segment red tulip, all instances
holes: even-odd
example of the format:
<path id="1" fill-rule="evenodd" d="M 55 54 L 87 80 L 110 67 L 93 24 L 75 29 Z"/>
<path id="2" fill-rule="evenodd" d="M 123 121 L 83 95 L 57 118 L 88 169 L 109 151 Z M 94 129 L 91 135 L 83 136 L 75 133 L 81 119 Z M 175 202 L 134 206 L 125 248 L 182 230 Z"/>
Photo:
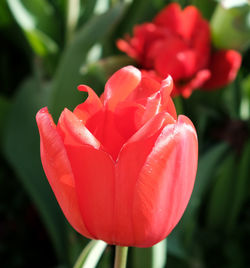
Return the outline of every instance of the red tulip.
<path id="1" fill-rule="evenodd" d="M 193 188 L 197 166 L 197 136 L 194 126 L 188 118 L 182 115 L 177 118 L 175 108 L 170 96 L 173 84 L 171 77 L 163 80 L 161 84 L 141 73 L 138 69 L 128 66 L 116 72 L 107 82 L 103 96 L 100 100 L 92 89 L 83 85 L 79 86 L 79 90 L 88 92 L 88 99 L 83 103 L 77 106 L 73 113 L 65 108 L 60 117 L 56 126 L 46 107 L 37 112 L 36 118 L 41 138 L 41 157 L 44 170 L 57 199 L 66 217 L 70 223 L 79 233 L 89 238 L 103 240 L 110 244 L 125 246 L 149 247 L 165 238 L 179 221 L 187 205 Z"/>
<path id="2" fill-rule="evenodd" d="M 241 63 L 241 55 L 237 52 L 233 50 L 211 51 L 210 28 L 208 22 L 202 17 L 198 9 L 193 6 L 188 6 L 182 11 L 178 3 L 172 3 L 160 12 L 151 23 L 145 23 L 134 27 L 134 37 L 127 36 L 125 40 L 118 40 L 117 45 L 119 49 L 125 52 L 131 57 L 135 59 L 144 71 L 149 72 L 156 80 L 161 80 L 169 74 L 173 77 L 175 84 L 172 94 L 173 96 L 181 94 L 185 97 L 189 97 L 194 89 L 201 88 L 210 89 L 215 89 L 226 85 L 234 80 L 236 76 Z"/>

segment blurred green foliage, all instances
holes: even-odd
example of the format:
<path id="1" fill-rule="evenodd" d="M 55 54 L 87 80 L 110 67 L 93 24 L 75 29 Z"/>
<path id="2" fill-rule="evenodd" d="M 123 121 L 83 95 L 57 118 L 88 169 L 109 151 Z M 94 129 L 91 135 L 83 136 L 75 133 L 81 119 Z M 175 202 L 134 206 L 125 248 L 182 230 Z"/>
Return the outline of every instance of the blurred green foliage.
<path id="1" fill-rule="evenodd" d="M 0 101 L 0 152 L 1 165 L 0 176 L 1 190 L 0 217 L 2 221 L 0 232 L 0 261 L 7 267 L 29 267 L 34 260 L 18 249 L 23 246 L 36 255 L 36 267 L 72 267 L 84 245 L 89 241 L 79 236 L 67 223 L 58 206 L 42 170 L 39 153 L 39 139 L 35 119 L 36 111 L 47 105 L 56 119 L 64 107 L 72 108 L 77 104 L 83 101 L 86 96 L 76 90 L 76 86 L 81 83 L 89 84 L 101 95 L 107 77 L 119 68 L 134 62 L 116 49 L 115 40 L 132 31 L 133 25 L 151 20 L 158 11 L 172 1 L 154 0 L 132 0 L 128 1 L 106 0 L 8 0 L 0 2 L 0 29 L 2 42 L 0 42 L 0 78 L 1 82 Z M 167 249 L 165 241 L 151 249 L 130 249 L 128 267 L 147 268 L 163 268 L 166 262 L 168 267 L 250 267 L 250 259 L 247 248 L 250 237 L 250 131 L 250 79 L 249 20 L 250 12 L 245 10 L 242 17 L 237 10 L 241 25 L 245 29 L 244 36 L 237 32 L 245 41 L 242 67 L 235 82 L 220 90 L 211 92 L 195 91 L 189 99 L 175 98 L 177 110 L 190 117 L 196 126 L 199 138 L 200 156 L 196 183 L 190 202 L 182 220 L 168 238 Z M 223 22 L 218 23 L 219 12 L 225 13 L 227 18 L 233 15 L 213 1 L 181 0 L 178 2 L 184 7 L 190 4 L 196 5 L 201 11 L 204 17 L 211 21 L 214 37 L 219 47 L 224 39 L 218 40 L 219 32 L 224 30 L 229 37 L 228 31 L 219 27 Z M 97 267 L 112 267 L 114 252 L 113 247 L 107 246 Z M 13 222 L 18 226 L 14 231 L 26 232 L 29 239 L 25 239 L 19 235 L 15 236 L 16 240 L 2 232 L 13 231 L 9 226 L 9 222 Z M 40 219 L 43 224 L 42 234 L 48 239 L 42 243 L 31 236 L 41 224 Z M 27 207 L 31 207 L 38 223 L 30 225 L 25 215 Z M 26 245 L 22 245 L 20 241 L 25 241 Z M 57 259 L 50 258 L 54 255 Z"/>

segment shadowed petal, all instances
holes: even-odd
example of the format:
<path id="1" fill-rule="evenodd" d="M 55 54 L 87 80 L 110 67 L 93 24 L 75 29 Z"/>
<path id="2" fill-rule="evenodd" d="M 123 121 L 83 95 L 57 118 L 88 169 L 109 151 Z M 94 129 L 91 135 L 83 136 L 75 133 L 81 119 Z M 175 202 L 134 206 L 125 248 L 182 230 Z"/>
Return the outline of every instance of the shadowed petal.
<path id="1" fill-rule="evenodd" d="M 178 83 L 176 83 L 174 89 L 172 93 L 172 97 L 179 96 L 177 95 L 181 95 L 185 98 L 189 98 L 192 93 L 194 89 L 196 89 L 201 88 L 204 84 L 210 77 L 211 75 L 210 70 L 206 69 L 203 70 L 199 71 L 198 71 L 194 77 L 183 85 L 178 85 Z"/>
<path id="2" fill-rule="evenodd" d="M 231 82 L 236 78 L 236 76 L 241 64 L 241 55 L 237 52 L 233 50 L 222 50 L 213 54 L 212 57 L 209 68 L 211 71 L 211 76 L 209 80 L 205 83 L 204 88 L 207 89 L 214 89 L 225 86 Z"/>

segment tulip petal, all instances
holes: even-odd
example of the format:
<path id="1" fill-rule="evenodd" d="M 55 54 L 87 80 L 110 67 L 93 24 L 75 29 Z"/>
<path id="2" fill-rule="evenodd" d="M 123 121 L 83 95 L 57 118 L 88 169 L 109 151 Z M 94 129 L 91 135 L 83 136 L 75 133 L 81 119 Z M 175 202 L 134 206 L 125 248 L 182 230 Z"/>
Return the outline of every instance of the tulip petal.
<path id="1" fill-rule="evenodd" d="M 41 150 L 41 158 L 44 170 L 49 182 L 51 187 L 62 210 L 65 216 L 69 222 L 73 227 L 75 229 L 84 236 L 90 238 L 94 238 L 87 229 L 82 219 L 76 195 L 75 184 L 74 178 L 68 158 L 67 154 L 64 147 L 62 140 L 60 136 L 56 130 L 56 127 L 51 116 L 48 112 L 48 108 L 43 108 L 37 113 L 36 118 L 39 130 L 41 142 L 40 144 Z"/>
<path id="2" fill-rule="evenodd" d="M 87 145 L 77 146 L 65 145 L 71 163 L 72 169 L 75 179 L 77 196 L 82 216 L 87 227 L 94 236 L 95 238 L 103 240 L 108 243 L 112 243 L 113 229 L 115 224 L 113 215 L 114 211 L 114 190 L 115 180 L 114 163 L 112 159 L 108 154 L 101 150 L 97 150 Z"/>
<path id="3" fill-rule="evenodd" d="M 147 157 L 141 170 L 135 185 L 134 193 L 132 218 L 134 226 L 135 245 L 143 247 L 147 247 L 151 246 L 165 238 L 171 231 L 179 221 L 187 205 L 191 195 L 194 183 L 197 168 L 198 148 L 196 132 L 190 120 L 184 116 L 180 116 L 177 124 L 167 125 L 163 130 L 156 141 L 151 151 Z"/>
<path id="4" fill-rule="evenodd" d="M 207 27 L 203 24 L 201 23 L 204 21 L 205 21 L 202 17 L 200 11 L 194 6 L 187 6 L 182 12 L 182 36 L 187 40 L 191 40 L 195 37 L 197 37 L 197 32 L 199 36 L 200 34 L 200 32 L 205 31 L 206 35 L 207 36 L 209 32 L 207 32 L 207 28 L 208 28 L 209 31 L 209 26 L 207 23 Z"/>
<path id="5" fill-rule="evenodd" d="M 155 17 L 154 22 L 156 25 L 165 27 L 170 30 L 174 32 L 178 32 L 181 25 L 181 14 L 182 12 L 179 4 L 175 3 L 171 3 L 173 4 L 170 4 L 165 8 Z"/>
<path id="6" fill-rule="evenodd" d="M 134 27 L 133 33 L 133 37 L 125 36 L 125 40 L 118 40 L 117 45 L 118 48 L 122 51 L 126 53 L 131 57 L 135 59 L 146 68 L 152 68 L 152 58 L 153 56 L 151 52 L 150 53 L 151 48 L 151 44 L 153 44 L 156 40 L 164 38 L 166 34 L 166 31 L 162 30 L 160 27 L 156 27 L 156 25 L 152 23 L 143 23 L 145 24 L 138 25 Z"/>
<path id="7" fill-rule="evenodd" d="M 144 112 L 145 114 L 145 108 L 141 105 L 134 102 L 129 102 L 125 101 L 127 102 L 120 103 L 118 107 L 115 109 L 114 118 L 115 126 L 116 128 L 124 139 L 124 141 L 128 140 L 141 126 L 141 117 L 142 119 Z"/>
<path id="8" fill-rule="evenodd" d="M 100 143 L 85 126 L 81 120 L 73 113 L 67 109 L 65 108 L 60 117 L 58 122 L 57 129 L 63 140 L 64 144 L 84 145 L 82 144 L 84 144 L 92 146 L 97 149 L 100 148 Z"/>
<path id="9" fill-rule="evenodd" d="M 135 245 L 136 234 L 134 234 L 134 227 L 133 229 L 134 222 L 132 212 L 133 202 L 135 191 L 135 186 L 142 167 L 143 167 L 148 155 L 151 151 L 158 136 L 165 125 L 175 123 L 175 121 L 167 112 L 158 114 L 143 126 L 139 131 L 135 133 L 123 147 L 118 157 L 116 167 L 116 186 L 115 191 L 116 195 L 115 204 L 115 238 L 114 242 L 124 246 L 129 245 Z"/>
<path id="10" fill-rule="evenodd" d="M 203 70 L 199 71 L 198 71 L 194 77 L 189 81 L 188 81 L 184 84 L 180 84 L 179 86 L 178 82 L 176 83 L 174 89 L 172 93 L 172 97 L 179 96 L 177 95 L 181 95 L 185 98 L 189 98 L 193 91 L 194 90 L 202 87 L 206 81 L 210 78 L 211 75 L 210 70 L 206 69 Z"/>
<path id="11" fill-rule="evenodd" d="M 119 50 L 123 51 L 124 52 L 129 56 L 134 59 L 139 60 L 139 55 L 137 54 L 139 54 L 137 50 L 130 44 L 131 40 L 130 38 L 126 38 L 125 40 L 121 39 L 118 39 L 116 43 L 117 46 Z"/>
<path id="12" fill-rule="evenodd" d="M 177 119 L 177 115 L 174 103 L 170 95 L 173 89 L 173 80 L 171 76 L 169 75 L 166 79 L 162 80 L 161 85 L 160 91 L 161 95 L 161 107 L 160 111 L 165 111 L 169 113 L 176 121 Z"/>
<path id="13" fill-rule="evenodd" d="M 210 35 L 210 29 L 209 24 L 206 20 L 202 18 L 200 11 L 194 6 L 187 6 L 182 13 L 182 21 L 180 31 L 181 36 L 189 43 L 190 48 L 192 48 L 195 52 L 197 59 L 195 63 L 197 70 L 205 68 L 207 66 L 210 56 L 210 48 L 211 44 Z"/>
<path id="14" fill-rule="evenodd" d="M 141 80 L 137 87 L 136 87 L 126 99 L 126 101 L 131 101 L 139 103 L 145 106 L 149 97 L 159 91 L 161 86 L 159 82 L 150 74 L 149 74 L 145 71 L 143 71 Z"/>
<path id="15" fill-rule="evenodd" d="M 78 105 L 74 110 L 74 114 L 85 124 L 89 118 L 90 118 L 99 112 L 103 107 L 101 100 L 99 98 L 93 90 L 89 87 L 85 85 L 80 85 L 79 87 L 78 85 L 78 90 L 81 91 L 88 92 L 88 97 L 86 101 Z"/>
<path id="16" fill-rule="evenodd" d="M 137 86 L 140 83 L 141 79 L 141 74 L 139 70 L 132 66 L 127 66 L 119 70 L 114 74 L 111 77 L 107 82 L 105 86 L 104 97 L 104 105 L 107 105 L 109 110 L 113 111 L 114 110 L 117 103 L 124 101 L 127 97 Z"/>
<path id="17" fill-rule="evenodd" d="M 154 67 L 157 72 L 163 77 L 167 77 L 170 73 L 174 80 L 186 78 L 194 74 L 197 69 L 197 59 L 195 51 L 188 47 L 188 45 L 181 39 L 177 36 L 172 36 L 167 38 L 163 41 L 159 41 L 161 45 L 157 47 L 157 52 L 155 56 Z"/>
<path id="18" fill-rule="evenodd" d="M 214 89 L 219 88 L 225 86 L 231 82 L 236 78 L 236 76 L 241 64 L 241 55 L 237 52 L 233 50 L 220 50 L 222 51 L 215 52 L 212 56 L 209 69 L 211 70 L 211 76 L 209 80 L 205 83 L 204 88 L 207 89 Z"/>

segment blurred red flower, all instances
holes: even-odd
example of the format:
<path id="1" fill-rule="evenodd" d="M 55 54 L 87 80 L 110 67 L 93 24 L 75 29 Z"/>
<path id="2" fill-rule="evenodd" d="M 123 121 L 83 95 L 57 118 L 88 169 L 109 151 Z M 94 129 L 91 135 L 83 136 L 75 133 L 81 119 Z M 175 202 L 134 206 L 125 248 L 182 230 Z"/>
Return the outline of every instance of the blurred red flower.
<path id="1" fill-rule="evenodd" d="M 189 119 L 181 114 L 177 119 L 175 108 L 170 95 L 173 85 L 171 76 L 160 83 L 142 73 L 134 67 L 128 66 L 116 72 L 107 82 L 103 96 L 100 100 L 92 89 L 83 85 L 79 86 L 79 90 L 88 92 L 89 96 L 85 102 L 77 106 L 73 113 L 65 108 L 60 117 L 56 126 L 47 108 L 41 109 L 37 114 L 36 118 L 40 134 L 41 144 L 41 158 L 44 170 L 58 202 L 71 225 L 85 237 L 103 240 L 110 244 L 128 246 L 149 247 L 165 238 L 179 221 L 188 203 L 193 187 L 196 174 L 198 152 L 197 137 L 195 129 Z"/>
<path id="2" fill-rule="evenodd" d="M 174 78 L 175 86 L 171 96 L 182 95 L 185 97 L 189 97 L 194 89 L 201 88 L 209 90 L 222 87 L 233 81 L 236 76 L 241 63 L 241 55 L 237 52 L 233 50 L 222 50 L 214 52 L 211 48 L 211 37 L 209 24 L 201 15 L 198 9 L 193 6 L 188 6 L 182 11 L 178 3 L 172 3 L 162 10 L 155 18 L 152 23 L 145 23 L 134 27 L 133 38 L 127 35 L 125 40 L 118 40 L 117 45 L 120 50 L 125 52 L 131 57 L 135 59 L 144 71 L 150 73 L 151 76 L 160 81 L 170 74 Z"/>

